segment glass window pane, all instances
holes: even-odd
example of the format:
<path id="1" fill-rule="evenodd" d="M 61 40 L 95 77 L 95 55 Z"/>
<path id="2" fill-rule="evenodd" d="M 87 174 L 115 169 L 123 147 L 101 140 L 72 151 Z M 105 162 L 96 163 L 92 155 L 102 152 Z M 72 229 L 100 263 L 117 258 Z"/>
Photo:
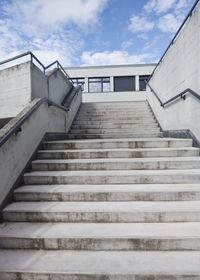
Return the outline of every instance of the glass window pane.
<path id="1" fill-rule="evenodd" d="M 96 82 L 97 83 L 91 82 L 93 83 L 89 83 L 89 92 L 101 92 L 101 83 L 99 82 L 100 83 Z"/>
<path id="2" fill-rule="evenodd" d="M 103 83 L 103 92 L 109 92 L 110 90 L 110 83 L 106 82 L 107 83 Z"/>

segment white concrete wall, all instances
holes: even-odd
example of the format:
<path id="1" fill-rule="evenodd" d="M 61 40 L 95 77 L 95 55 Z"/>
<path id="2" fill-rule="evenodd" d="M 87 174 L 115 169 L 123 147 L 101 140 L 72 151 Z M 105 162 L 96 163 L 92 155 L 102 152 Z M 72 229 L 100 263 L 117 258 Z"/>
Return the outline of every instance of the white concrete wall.
<path id="1" fill-rule="evenodd" d="M 63 100 L 67 93 L 68 92 L 69 92 L 72 87 L 72 84 L 71 84 L 60 70 L 61 69 L 57 69 L 51 73 L 48 77 L 48 85 L 49 99 L 55 102 L 56 103 L 61 104 Z"/>
<path id="2" fill-rule="evenodd" d="M 190 88 L 200 94 L 200 19 L 200 3 L 187 22 L 172 46 L 171 46 L 159 67 L 156 70 L 150 82 L 150 84 L 163 102 L 176 95 L 185 89 Z M 200 102 L 193 97 L 187 96 L 185 101 L 181 100 L 176 101 L 174 104 L 163 109 L 150 91 L 147 96 L 157 118 L 164 130 L 190 129 L 196 137 L 200 140 Z"/>
<path id="3" fill-rule="evenodd" d="M 0 118 L 10 118 L 15 116 L 27 105 L 30 100 L 31 84 L 31 78 L 30 71 L 31 63 L 27 62 L 0 71 Z"/>
<path id="4" fill-rule="evenodd" d="M 32 99 L 39 98 L 48 97 L 48 91 L 47 78 L 43 72 L 36 66 L 33 64 L 31 64 L 31 74 L 30 72 L 31 78 L 31 99 L 28 101 L 34 100 Z"/>
<path id="5" fill-rule="evenodd" d="M 34 112 L 30 118 L 22 126 L 22 131 L 16 135 L 15 134 L 5 143 L 0 148 L 0 176 L 1 180 L 0 189 L 0 205 L 9 192 L 17 178 L 24 168 L 34 151 L 37 147 L 45 133 L 45 127 L 48 127 L 48 117 L 47 113 L 48 109 L 48 104 L 42 104 L 38 110 Z M 7 131 L 24 115 L 28 112 L 35 102 L 34 100 L 23 112 L 4 127 L 0 132 L 0 137 Z"/>
<path id="6" fill-rule="evenodd" d="M 96 102 L 107 102 L 132 101 L 143 101 L 147 99 L 146 96 L 146 92 L 142 91 L 137 91 L 139 92 L 113 92 L 95 93 L 83 93 L 82 100 L 83 98 L 83 103 Z"/>
<path id="7" fill-rule="evenodd" d="M 30 101 L 36 98 L 41 98 L 45 97 L 48 98 L 56 103 L 61 104 L 65 96 L 69 91 L 71 87 L 71 84 L 68 80 L 63 74 L 59 68 L 55 71 L 48 77 L 35 65 L 30 62 L 26 62 L 19 65 L 8 68 L 1 71 L 0 72 L 0 119 L 12 118 L 14 117 L 25 108 Z"/>
<path id="8" fill-rule="evenodd" d="M 67 112 L 54 106 L 48 106 L 47 102 L 42 103 L 39 108 L 30 115 L 27 120 L 23 123 L 21 127 L 22 131 L 17 134 L 13 134 L 0 148 L 0 180 L 1 178 L 0 187 L 0 206 L 13 186 L 20 174 L 23 170 L 41 141 L 46 132 L 68 132 L 68 131 L 80 105 L 81 101 L 81 90 L 74 98 L 71 103 L 70 110 Z M 35 99 L 16 117 L 9 122 L 4 128 L 0 130 L 0 139 L 7 133 L 26 115 L 37 102 L 40 102 L 40 99 Z"/>

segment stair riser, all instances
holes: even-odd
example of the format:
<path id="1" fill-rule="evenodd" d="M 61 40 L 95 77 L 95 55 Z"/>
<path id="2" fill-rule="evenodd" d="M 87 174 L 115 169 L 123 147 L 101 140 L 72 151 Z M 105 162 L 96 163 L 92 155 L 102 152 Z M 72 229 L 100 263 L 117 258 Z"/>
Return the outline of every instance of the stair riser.
<path id="1" fill-rule="evenodd" d="M 142 124 L 142 125 L 138 123 L 139 124 L 121 124 L 117 123 L 115 124 L 97 123 L 93 125 L 87 124 L 76 124 L 72 125 L 72 129 L 107 129 L 122 129 L 120 130 L 129 129 L 141 129 L 141 126 L 144 129 L 153 129 L 158 128 L 158 125 L 156 123 L 152 123 Z"/>
<path id="2" fill-rule="evenodd" d="M 81 117 L 76 116 L 76 117 L 73 123 L 75 124 L 88 123 L 89 125 L 90 121 L 92 123 L 100 123 L 98 122 L 107 123 L 113 122 L 120 123 L 142 123 L 155 122 L 155 120 L 153 116 L 136 116 L 133 118 L 134 117 L 124 116 L 119 115 L 114 118 L 106 117 L 107 116 L 97 117 L 85 117 L 81 116 Z"/>
<path id="3" fill-rule="evenodd" d="M 130 118 L 126 118 L 128 119 L 122 119 L 120 120 L 120 124 L 124 125 L 133 124 L 137 125 L 141 124 L 143 125 L 154 124 L 156 123 L 154 119 L 144 118 L 134 118 L 134 120 Z M 101 124 L 110 125 L 115 124 L 115 125 L 119 124 L 118 119 L 106 120 L 108 121 L 104 120 L 101 122 L 98 121 L 100 120 L 94 120 L 90 121 L 90 122 L 86 120 L 84 121 L 80 119 L 81 120 L 75 120 L 73 123 L 73 125 L 81 124 L 84 125 L 89 125 L 87 126 L 95 125 L 101 123 Z"/>
<path id="4" fill-rule="evenodd" d="M 191 250 L 195 251 L 200 250 L 200 239 L 196 238 L 178 239 L 165 239 L 139 238 L 133 238 L 128 238 L 70 238 L 61 238 L 63 239 L 55 238 L 0 238 L 0 249 L 20 249 L 53 250 L 126 250 L 130 251 L 149 250 L 160 250 L 164 251 L 173 250 Z"/>
<path id="5" fill-rule="evenodd" d="M 135 212 L 94 212 L 96 211 L 90 212 L 44 212 L 11 212 L 8 211 L 3 213 L 3 217 L 6 222 L 73 222 L 87 222 L 96 223 L 100 222 L 105 223 L 118 223 L 125 222 L 123 223 L 136 222 L 148 223 L 173 222 L 200 222 L 200 215 L 197 211 L 193 212 L 182 212 L 174 211 L 166 212 L 168 211 L 139 212 L 133 211 Z"/>
<path id="6" fill-rule="evenodd" d="M 98 193 L 90 192 L 69 193 L 65 192 L 57 193 L 56 191 L 51 193 L 47 193 L 43 192 L 39 193 L 32 192 L 26 193 L 14 193 L 14 201 L 196 201 L 200 200 L 200 190 L 197 192 L 178 192 L 180 191 L 174 192 L 140 192 L 134 193 L 134 187 L 132 192 L 127 193 L 123 192 L 115 193 L 104 192 Z"/>
<path id="7" fill-rule="evenodd" d="M 75 134 L 69 133 L 71 134 L 66 135 L 66 139 L 108 139 L 115 138 L 113 139 L 124 138 L 150 138 L 161 137 L 164 135 L 161 133 L 148 133 L 144 131 L 143 133 L 138 134 L 134 132 L 135 133 L 129 133 L 131 132 L 124 134 L 126 133 L 110 134 Z"/>
<path id="8" fill-rule="evenodd" d="M 160 129 L 158 128 L 152 128 L 150 127 L 146 130 L 142 128 L 134 129 L 129 128 L 125 129 L 116 129 L 118 128 L 106 129 L 72 129 L 71 128 L 70 133 L 75 134 L 104 134 L 108 135 L 117 134 L 125 133 L 128 134 L 133 133 L 137 134 L 142 133 L 145 131 L 145 133 L 155 133 L 160 132 Z"/>
<path id="9" fill-rule="evenodd" d="M 199 156 L 199 151 L 197 150 L 177 150 L 169 151 L 171 150 L 167 150 L 165 151 L 139 151 L 141 152 L 133 151 L 122 151 L 96 152 L 85 152 L 81 151 L 69 152 L 62 152 L 56 151 L 58 152 L 53 152 L 47 151 L 49 152 L 42 151 L 38 153 L 37 154 L 37 158 L 40 159 L 78 159 L 105 158 L 141 158 L 162 157 L 176 157 Z"/>
<path id="10" fill-rule="evenodd" d="M 179 175 L 173 174 L 165 175 L 167 174 L 157 175 L 132 175 L 120 176 L 120 173 L 119 176 L 113 175 L 99 175 L 93 176 L 87 175 L 83 176 L 79 175 L 75 176 L 48 176 L 42 175 L 44 176 L 39 176 L 25 175 L 24 180 L 25 184 L 29 185 L 40 184 L 135 184 L 148 184 L 167 183 L 171 184 L 178 183 L 198 183 L 200 180 L 200 174 L 196 175 L 192 174 Z"/>
<path id="11" fill-rule="evenodd" d="M 2 272 L 0 278 L 0 280 L 55 280 L 184 280 L 200 280 L 200 277 L 198 273 L 189 275 L 187 274 L 181 274 L 175 275 L 169 274 L 160 275 L 162 274 L 145 274 L 147 273 L 141 274 L 132 274 L 128 273 L 127 275 L 125 274 L 120 275 L 118 274 L 89 274 L 85 273 L 81 274 L 74 273 L 70 274 L 70 273 L 66 274 L 58 273 L 39 273 L 15 272 Z"/>
<path id="12" fill-rule="evenodd" d="M 183 169 L 196 169 L 200 168 L 200 161 L 186 162 L 182 161 L 181 163 L 180 161 L 174 162 L 167 161 L 165 162 L 159 162 L 141 163 L 143 162 L 137 163 L 123 163 L 119 162 L 107 163 L 106 162 L 102 163 L 93 163 L 95 162 L 82 163 L 32 163 L 32 170 L 37 171 L 55 171 L 76 170 L 150 170 Z"/>
<path id="13" fill-rule="evenodd" d="M 89 109 L 82 109 L 78 112 L 78 116 L 79 114 L 81 115 L 85 114 L 86 115 L 104 115 L 102 114 L 111 115 L 124 114 L 126 113 L 130 115 L 135 114 L 139 114 L 146 113 L 144 114 L 152 113 L 149 108 L 144 108 L 140 107 L 142 108 L 129 109 L 131 108 L 107 109 L 99 109 L 95 110 Z"/>
<path id="14" fill-rule="evenodd" d="M 87 148 L 94 149 L 107 149 L 114 148 L 112 149 L 121 148 L 158 148 L 179 147 L 190 147 L 192 146 L 192 142 L 188 141 L 172 141 L 167 141 L 131 141 L 119 142 L 121 141 L 115 142 L 86 142 L 88 143 L 80 142 L 74 143 L 70 142 L 62 143 L 44 143 L 43 145 L 44 149 L 56 149 L 60 150 L 65 149 L 89 149 Z"/>

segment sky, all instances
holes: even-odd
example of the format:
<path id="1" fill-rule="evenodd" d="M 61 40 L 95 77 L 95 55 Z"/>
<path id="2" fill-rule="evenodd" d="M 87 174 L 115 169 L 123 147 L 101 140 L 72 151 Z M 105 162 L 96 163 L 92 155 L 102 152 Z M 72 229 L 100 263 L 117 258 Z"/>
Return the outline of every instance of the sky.
<path id="1" fill-rule="evenodd" d="M 57 58 L 64 67 L 75 66 L 98 65 L 107 65 L 149 63 L 157 62 L 160 58 L 195 1 L 196 0 L 0 0 L 0 61 L 27 51 L 32 51 L 46 66 Z"/>

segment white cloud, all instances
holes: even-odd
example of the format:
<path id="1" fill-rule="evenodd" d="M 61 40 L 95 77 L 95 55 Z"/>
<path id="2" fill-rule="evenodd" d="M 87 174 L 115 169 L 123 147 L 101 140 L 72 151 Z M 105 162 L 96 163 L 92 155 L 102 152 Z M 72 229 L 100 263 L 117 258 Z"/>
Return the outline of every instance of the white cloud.
<path id="1" fill-rule="evenodd" d="M 146 18 L 145 16 L 141 16 L 133 15 L 130 19 L 130 23 L 128 27 L 129 31 L 137 33 L 138 32 L 140 32 L 144 33 L 149 31 L 153 29 L 155 24 L 151 21 Z"/>
<path id="2" fill-rule="evenodd" d="M 49 30 L 53 31 L 70 24 L 74 24 L 80 27 L 91 26 L 99 21 L 99 16 L 104 8 L 108 0 L 75 0 L 71 1 L 61 0 L 20 0 L 13 0 L 11 3 L 3 6 L 3 10 L 9 15 L 9 17 L 14 19 L 18 26 L 22 27 L 20 28 L 30 33 L 39 32 L 43 29 L 44 31 Z"/>
<path id="3" fill-rule="evenodd" d="M 134 43 L 132 39 L 129 39 L 129 40 L 122 42 L 121 47 L 124 51 L 125 50 L 128 49 L 134 45 Z"/>
<path id="4" fill-rule="evenodd" d="M 127 64 L 135 64 L 148 62 L 152 60 L 150 54 L 146 53 L 142 54 L 131 55 L 126 51 L 107 51 L 103 52 L 83 52 L 81 56 L 82 64 L 83 65 L 88 65 L 92 66 L 99 65 L 108 65 Z"/>
<path id="5" fill-rule="evenodd" d="M 158 22 L 158 28 L 163 32 L 171 32 L 173 33 L 177 31 L 181 23 L 181 21 L 176 18 L 173 14 L 167 14 L 161 17 L 160 18 Z"/>
<path id="6" fill-rule="evenodd" d="M 172 7 L 173 9 L 174 3 L 175 5 L 176 0 L 149 0 L 145 6 L 144 5 L 144 10 L 147 12 L 156 12 L 158 14 L 164 13 L 168 12 Z"/>
<path id="7" fill-rule="evenodd" d="M 9 55 L 9 56 L 30 50 L 34 52 L 45 65 L 51 62 L 55 59 L 59 59 L 63 65 L 71 65 L 77 58 L 77 54 L 82 48 L 84 44 L 80 32 L 91 30 L 99 23 L 100 15 L 103 10 L 106 6 L 108 0 L 56 0 L 13 0 L 1 2 L 1 12 L 3 16 L 0 22 L 0 60 L 2 60 Z"/>

